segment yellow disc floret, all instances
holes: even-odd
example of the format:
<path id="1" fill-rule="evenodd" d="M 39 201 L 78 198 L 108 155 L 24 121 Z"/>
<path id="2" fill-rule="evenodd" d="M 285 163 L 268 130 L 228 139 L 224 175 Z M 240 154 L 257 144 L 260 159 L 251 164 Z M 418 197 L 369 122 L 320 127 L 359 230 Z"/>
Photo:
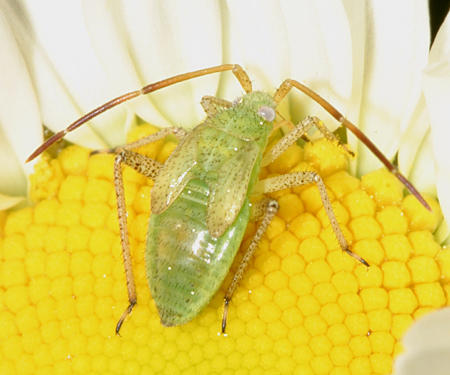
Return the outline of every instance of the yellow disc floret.
<path id="1" fill-rule="evenodd" d="M 371 266 L 366 267 L 341 250 L 322 204 L 317 187 L 311 184 L 274 193 L 281 207 L 261 242 L 249 267 L 229 306 L 226 336 L 220 334 L 224 292 L 233 275 L 234 265 L 223 286 L 203 312 L 189 323 L 179 327 L 162 327 L 145 277 L 144 254 L 153 182 L 125 166 L 124 181 L 138 303 L 117 337 L 114 331 L 118 319 L 128 304 L 119 233 L 113 178 L 113 155 L 104 153 L 91 155 L 88 150 L 75 146 L 64 149 L 56 159 L 41 157 L 31 178 L 31 195 L 35 205 L 0 215 L 0 374 L 324 374 L 345 375 L 390 374 L 394 357 L 402 350 L 399 342 L 407 329 L 420 316 L 450 303 L 450 254 L 435 241 L 433 232 L 442 219 L 438 203 L 427 196 L 432 212 L 425 210 L 413 196 L 403 197 L 403 186 L 385 170 L 374 171 L 360 180 L 347 172 L 348 160 L 341 148 L 321 139 L 302 148 L 295 145 L 260 174 L 265 176 L 302 170 L 316 170 L 322 175 L 340 226 L 353 251 L 365 259 Z M 171 137 L 141 148 L 140 152 L 161 162 L 165 161 L 176 145 Z M 131 142 L 156 131 L 155 127 L 139 126 L 128 135 Z M 241 248 L 248 246 L 257 224 L 250 223 Z"/>

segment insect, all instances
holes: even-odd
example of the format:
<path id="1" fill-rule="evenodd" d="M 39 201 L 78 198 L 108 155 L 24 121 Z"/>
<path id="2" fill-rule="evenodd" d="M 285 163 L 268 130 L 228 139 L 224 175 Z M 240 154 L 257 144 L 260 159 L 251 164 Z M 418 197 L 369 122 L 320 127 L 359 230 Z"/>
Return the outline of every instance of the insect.
<path id="1" fill-rule="evenodd" d="M 52 144 L 97 115 L 123 102 L 186 80 L 213 73 L 232 71 L 246 94 L 233 102 L 209 96 L 202 97 L 201 103 L 207 115 L 202 123 L 189 132 L 179 128 L 167 128 L 130 144 L 115 148 L 114 177 L 122 248 L 129 302 L 116 327 L 117 334 L 125 319 L 131 312 L 137 301 L 130 251 L 122 173 L 122 165 L 128 165 L 154 181 L 146 250 L 146 266 L 149 285 L 163 325 L 168 326 L 181 325 L 193 319 L 207 305 L 222 283 L 234 259 L 249 221 L 259 221 L 257 229 L 225 294 L 221 332 L 225 332 L 229 304 L 235 291 L 260 240 L 279 208 L 276 200 L 266 198 L 251 205 L 249 198 L 255 191 L 267 193 L 305 184 L 316 184 L 334 232 L 342 250 L 367 266 L 367 262 L 351 251 L 338 224 L 321 177 L 316 172 L 299 172 L 258 180 L 260 168 L 273 162 L 290 146 L 314 126 L 327 138 L 336 141 L 335 137 L 318 118 L 309 116 L 287 133 L 273 148 L 264 154 L 276 117 L 276 107 L 292 88 L 296 88 L 316 101 L 344 126 L 355 134 L 416 197 L 429 210 L 428 204 L 405 177 L 386 158 L 369 139 L 328 102 L 298 81 L 286 79 L 274 94 L 252 90 L 251 80 L 240 65 L 224 64 L 171 77 L 146 86 L 118 97 L 93 110 L 50 138 L 33 152 L 27 160 L 32 160 Z M 181 141 L 164 165 L 132 150 L 162 138 L 169 134 L 174 135 Z"/>

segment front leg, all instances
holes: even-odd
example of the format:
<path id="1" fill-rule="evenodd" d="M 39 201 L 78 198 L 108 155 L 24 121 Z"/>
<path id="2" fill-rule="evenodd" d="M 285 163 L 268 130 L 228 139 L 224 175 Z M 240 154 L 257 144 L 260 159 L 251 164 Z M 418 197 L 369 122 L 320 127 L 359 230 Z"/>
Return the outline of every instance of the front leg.
<path id="1" fill-rule="evenodd" d="M 174 127 L 168 127 L 170 128 L 165 128 L 155 133 L 149 135 L 138 140 L 134 142 L 119 146 L 110 149 L 102 150 L 96 150 L 90 153 L 91 155 L 99 153 L 113 153 L 117 154 L 124 150 L 130 151 L 134 149 L 138 148 L 157 141 L 164 138 L 169 135 L 172 134 L 181 140 L 187 135 L 187 131 L 182 128 Z"/>
<path id="2" fill-rule="evenodd" d="M 308 116 L 297 125 L 296 125 L 294 129 L 281 138 L 266 154 L 263 159 L 261 165 L 266 166 L 274 161 L 293 144 L 300 138 L 306 134 L 311 127 L 315 126 L 322 134 L 326 139 L 344 149 L 350 156 L 354 156 L 354 154 L 346 145 L 341 143 L 337 137 L 330 131 L 320 119 L 314 116 Z"/>

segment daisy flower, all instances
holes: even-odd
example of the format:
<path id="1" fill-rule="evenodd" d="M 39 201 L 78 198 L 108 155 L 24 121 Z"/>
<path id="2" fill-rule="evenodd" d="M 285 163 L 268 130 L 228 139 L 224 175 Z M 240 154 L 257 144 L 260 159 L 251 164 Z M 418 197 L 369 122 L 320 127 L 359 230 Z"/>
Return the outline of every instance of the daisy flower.
<path id="1" fill-rule="evenodd" d="M 444 245 L 450 236 L 445 220 L 450 218 L 448 148 L 444 144 L 449 92 L 449 23 L 448 16 L 431 47 L 427 1 L 255 1 L 69 1 L 4 1 L 0 6 L 0 156 L 1 160 L 0 201 L 0 211 L 0 374 L 64 373 L 184 373 L 389 374 L 402 347 L 401 340 L 414 321 L 429 312 L 450 305 L 450 257 Z M 176 328 L 162 328 L 145 279 L 144 251 L 152 182 L 125 168 L 124 176 L 138 303 L 118 337 L 114 333 L 114 327 L 127 302 L 112 179 L 112 155 L 90 155 L 89 149 L 105 149 L 134 140 L 161 127 L 176 126 L 192 129 L 206 117 L 199 103 L 202 96 L 212 95 L 231 100 L 243 94 L 232 74 L 210 75 L 178 84 L 118 106 L 64 137 L 71 145 L 26 165 L 25 160 L 43 141 L 43 126 L 56 133 L 80 116 L 116 96 L 170 76 L 223 63 L 239 63 L 248 72 L 255 89 L 273 92 L 286 77 L 299 80 L 328 100 L 369 137 L 423 193 L 433 212 L 427 211 L 385 170 L 365 145 L 348 133 L 346 138 L 356 157 L 350 162 L 340 148 L 319 139 L 290 147 L 285 154 L 261 172 L 265 176 L 307 169 L 318 170 L 327 185 L 340 225 L 354 250 L 371 264 L 368 269 L 340 251 L 314 185 L 290 189 L 273 195 L 280 203 L 280 211 L 270 226 L 230 306 L 227 336 L 219 335 L 223 294 L 236 265 L 206 309 L 190 323 Z M 294 123 L 311 114 L 320 117 L 332 131 L 340 125 L 314 101 L 294 91 L 280 104 L 279 112 Z M 414 346 L 415 330 L 406 339 L 398 374 L 430 347 L 438 352 L 447 345 Z M 147 146 L 142 152 L 163 163 L 177 143 L 170 139 Z M 246 246 L 256 226 L 250 223 L 242 247 Z"/>

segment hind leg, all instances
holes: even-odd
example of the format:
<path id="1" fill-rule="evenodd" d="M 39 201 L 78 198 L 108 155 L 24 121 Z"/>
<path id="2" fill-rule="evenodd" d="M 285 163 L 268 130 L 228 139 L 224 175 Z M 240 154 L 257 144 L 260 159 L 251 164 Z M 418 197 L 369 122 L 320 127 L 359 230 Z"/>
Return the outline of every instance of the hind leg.
<path id="1" fill-rule="evenodd" d="M 237 270 L 234 275 L 233 279 L 226 292 L 224 299 L 224 309 L 222 323 L 222 333 L 225 333 L 227 317 L 228 315 L 228 307 L 233 295 L 233 294 L 242 278 L 255 251 L 261 239 L 278 210 L 279 206 L 277 201 L 272 199 L 265 199 L 256 204 L 252 210 L 252 219 L 258 219 L 262 217 L 262 219 L 248 247 L 245 251 L 243 258 L 240 263 Z"/>

